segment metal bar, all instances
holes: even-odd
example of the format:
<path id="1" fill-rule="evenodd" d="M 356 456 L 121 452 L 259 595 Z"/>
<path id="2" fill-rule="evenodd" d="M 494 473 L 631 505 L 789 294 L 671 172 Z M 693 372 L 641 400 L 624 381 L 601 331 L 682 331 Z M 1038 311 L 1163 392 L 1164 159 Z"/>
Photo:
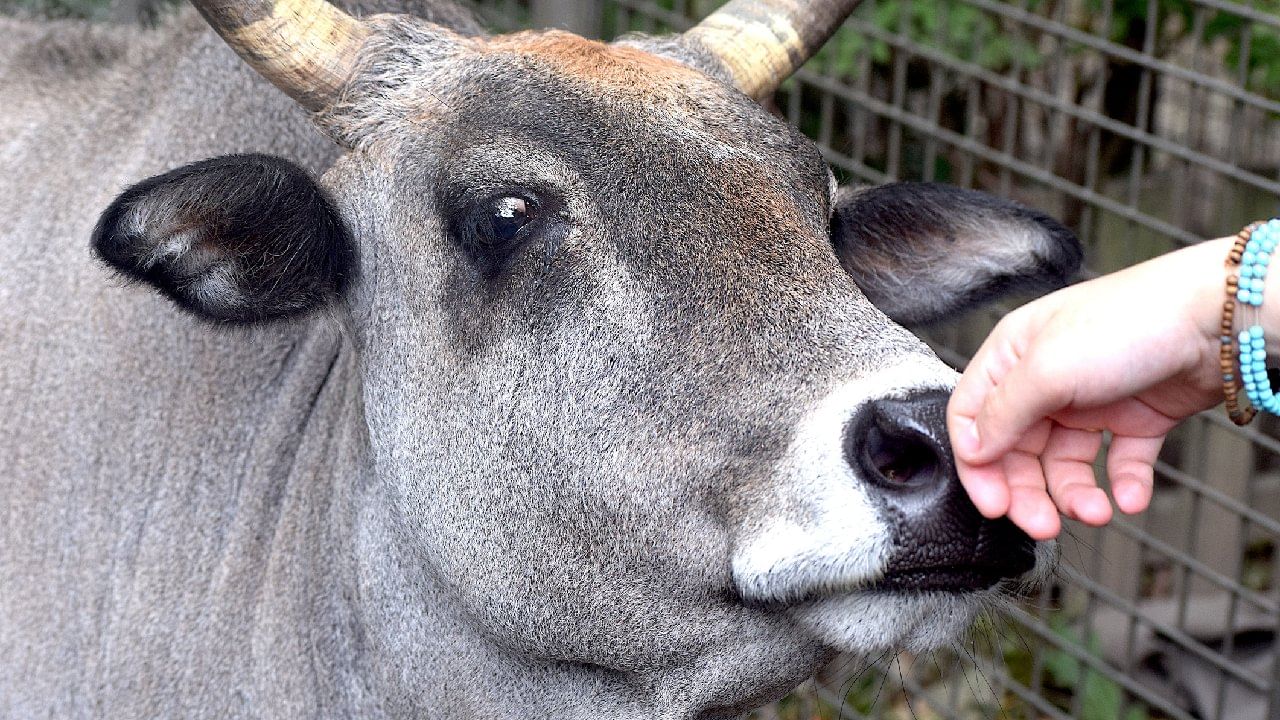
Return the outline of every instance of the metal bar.
<path id="1" fill-rule="evenodd" d="M 1257 691 L 1264 692 L 1270 688 L 1269 683 L 1250 670 L 1204 647 L 1202 643 L 1188 635 L 1180 628 L 1153 619 L 1142 614 L 1140 609 L 1102 585 L 1087 576 L 1077 572 L 1068 567 L 1064 567 L 1059 571 L 1070 576 L 1070 582 L 1078 584 L 1091 593 L 1095 594 L 1108 603 L 1123 610 L 1130 611 L 1142 618 L 1145 624 L 1162 633 L 1181 647 L 1217 668 L 1229 672 L 1240 681 Z M 1015 616 L 1026 615 L 1024 610 L 1014 607 L 1009 610 Z M 1101 661 L 1093 659 L 1094 664 L 1100 667 L 1106 667 Z"/>
<path id="2" fill-rule="evenodd" d="M 629 9 L 653 19 L 663 22 L 679 33 L 692 27 L 695 23 L 684 15 L 664 8 L 649 0 L 611 0 L 615 5 Z"/>
<path id="3" fill-rule="evenodd" d="M 1262 190 L 1280 195 L 1280 182 L 1248 171 L 1209 155 L 1141 129 L 1146 122 L 1132 126 L 1062 99 L 1045 91 L 1018 82 L 970 62 L 959 59 L 932 48 L 916 47 L 912 51 L 921 57 L 1032 101 L 1040 105 L 1097 126 L 1115 134 L 1169 154 L 1174 157 L 1189 161 Z M 866 36 L 890 43 L 897 41 L 895 36 L 860 18 L 853 18 L 848 22 Z M 1149 104 L 1149 92 L 1144 99 Z"/>
<path id="4" fill-rule="evenodd" d="M 1271 533 L 1280 533 L 1280 521 L 1266 515 L 1225 494 L 1213 487 L 1163 461 L 1158 460 L 1155 467 L 1157 472 L 1164 474 L 1175 480 L 1180 484 L 1240 516 L 1248 519 Z M 1215 419 L 1211 414 L 1207 419 L 1211 421 Z"/>
<path id="5" fill-rule="evenodd" d="M 1154 695 L 1151 691 L 1091 654 L 1086 650 L 1073 643 L 1066 642 L 1042 624 L 1026 622 L 1028 616 L 1019 608 L 1011 608 L 1009 613 L 1023 623 L 1023 626 L 1046 642 L 1092 670 L 1114 681 L 1124 689 L 1176 720 L 1199 720 L 1171 703 L 1168 699 Z"/>
<path id="6" fill-rule="evenodd" d="M 555 28 L 569 31 L 588 38 L 600 37 L 601 29 L 601 4 L 595 0 L 530 0 L 531 24 L 538 28 Z"/>
<path id="7" fill-rule="evenodd" d="M 1132 219 L 1150 229 L 1177 239 L 1185 244 L 1200 242 L 1203 238 L 1095 192 L 1078 186 L 1032 165 L 944 128 L 940 128 L 866 94 L 801 69 L 795 76 L 803 81 L 823 88 L 861 103 L 878 114 L 908 126 L 924 134 L 930 134 L 947 143 L 978 157 L 997 163 L 1007 164 L 1021 175 L 1071 196 L 1084 200 L 1121 217 Z"/>
<path id="8" fill-rule="evenodd" d="M 994 0 L 964 0 L 969 4 L 1015 21 L 1024 23 L 1049 34 L 1078 43 L 1089 48 L 1160 72 L 1169 77 L 1175 77 L 1216 91 L 1229 97 L 1236 98 L 1247 104 L 1272 113 L 1280 113 L 1280 102 L 1267 99 L 1249 92 L 1230 83 L 1133 50 L 1109 41 L 1099 39 L 1094 36 L 1066 25 L 1003 4 Z"/>
<path id="9" fill-rule="evenodd" d="M 1214 9 L 1232 14 L 1256 24 L 1268 26 L 1275 28 L 1280 28 L 1280 16 L 1263 11 L 1258 10 L 1253 7 L 1230 2 L 1223 0 L 1191 0 L 1191 4 Z"/>

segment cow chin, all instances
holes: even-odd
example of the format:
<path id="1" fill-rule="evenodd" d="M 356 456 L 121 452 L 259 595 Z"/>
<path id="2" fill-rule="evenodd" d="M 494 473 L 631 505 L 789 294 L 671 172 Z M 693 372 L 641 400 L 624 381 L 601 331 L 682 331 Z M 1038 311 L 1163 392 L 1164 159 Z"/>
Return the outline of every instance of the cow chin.
<path id="1" fill-rule="evenodd" d="M 792 609 L 792 617 L 824 645 L 841 651 L 866 655 L 888 651 L 905 650 L 918 653 L 944 647 L 961 636 L 984 609 L 992 608 L 1003 599 L 1002 592 L 994 589 L 963 593 L 937 591 L 909 594 L 893 592 L 867 592 L 813 601 Z"/>
<path id="2" fill-rule="evenodd" d="M 1027 592 L 1039 586 L 1050 573 L 1056 560 L 1057 546 L 1052 540 L 1036 543 L 1034 568 L 1019 576 L 1000 579 L 986 587 L 940 588 L 927 590 L 897 590 L 866 588 L 842 594 L 817 597 L 791 607 L 788 612 L 795 621 L 823 645 L 844 652 L 867 654 L 901 650 L 919 653 L 946 647 L 962 636 L 983 612 L 997 611 L 1017 594 Z"/>

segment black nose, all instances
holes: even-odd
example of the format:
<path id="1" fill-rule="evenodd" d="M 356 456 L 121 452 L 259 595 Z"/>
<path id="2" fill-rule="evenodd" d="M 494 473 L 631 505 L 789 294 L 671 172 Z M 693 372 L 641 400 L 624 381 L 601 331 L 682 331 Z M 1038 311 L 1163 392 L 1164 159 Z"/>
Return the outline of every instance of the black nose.
<path id="1" fill-rule="evenodd" d="M 901 399 L 880 399 L 867 404 L 847 427 L 845 439 L 847 458 L 862 478 L 883 490 L 903 497 L 912 496 L 931 497 L 943 489 L 954 472 L 950 445 L 945 429 L 946 394 L 940 391 L 929 391 Z"/>
<path id="2" fill-rule="evenodd" d="M 882 399 L 866 403 L 845 427 L 845 456 L 859 478 L 868 484 L 884 507 L 893 527 L 895 548 L 885 576 L 876 586 L 885 589 L 921 591 L 927 590 L 962 591 L 990 587 L 1002 579 L 1021 576 L 1034 566 L 1034 542 L 1004 517 L 994 521 L 983 518 L 970 501 L 957 476 L 945 424 L 947 393 L 933 389 L 897 399 Z"/>

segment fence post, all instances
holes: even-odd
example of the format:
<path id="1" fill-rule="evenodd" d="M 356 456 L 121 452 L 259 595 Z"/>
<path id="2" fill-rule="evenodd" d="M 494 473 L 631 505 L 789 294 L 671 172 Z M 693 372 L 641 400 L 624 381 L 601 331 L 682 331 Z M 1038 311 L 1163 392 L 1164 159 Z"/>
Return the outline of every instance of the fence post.
<path id="1" fill-rule="evenodd" d="M 596 0 L 531 0 L 530 4 L 532 24 L 533 28 L 556 28 L 569 31 L 590 38 L 598 38 L 601 31 L 601 3 Z"/>

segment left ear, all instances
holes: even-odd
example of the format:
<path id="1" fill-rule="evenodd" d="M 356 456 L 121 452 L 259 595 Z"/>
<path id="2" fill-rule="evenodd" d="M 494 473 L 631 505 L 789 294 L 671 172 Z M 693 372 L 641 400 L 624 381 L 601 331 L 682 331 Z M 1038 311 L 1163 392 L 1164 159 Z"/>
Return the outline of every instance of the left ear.
<path id="1" fill-rule="evenodd" d="M 91 241 L 98 256 L 125 276 L 152 285 L 184 309 L 208 320 L 245 324 L 300 315 L 322 307 L 340 296 L 356 271 L 357 259 L 352 238 L 332 201 L 304 169 L 282 158 L 254 154 L 225 156 L 197 162 L 148 179 L 125 190 L 101 215 Z"/>
<path id="2" fill-rule="evenodd" d="M 1010 291 L 1045 291 L 1063 286 L 1078 270 L 1083 251 L 1072 232 L 1045 214 L 984 193 L 939 184 L 902 182 L 870 187 L 839 189 L 831 222 L 831 240 L 841 263 L 875 305 L 896 321 L 905 324 L 927 324 L 961 312 Z"/>

